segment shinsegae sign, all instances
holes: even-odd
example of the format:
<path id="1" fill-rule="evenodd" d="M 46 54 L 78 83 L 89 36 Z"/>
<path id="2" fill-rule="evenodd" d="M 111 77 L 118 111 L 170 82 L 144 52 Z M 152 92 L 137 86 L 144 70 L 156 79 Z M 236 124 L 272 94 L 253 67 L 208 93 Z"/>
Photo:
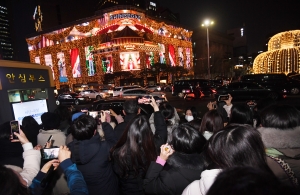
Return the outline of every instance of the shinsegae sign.
<path id="1" fill-rule="evenodd" d="M 141 16 L 136 14 L 128 13 L 122 13 L 118 14 L 110 15 L 110 20 L 121 19 L 134 19 L 141 20 Z"/>

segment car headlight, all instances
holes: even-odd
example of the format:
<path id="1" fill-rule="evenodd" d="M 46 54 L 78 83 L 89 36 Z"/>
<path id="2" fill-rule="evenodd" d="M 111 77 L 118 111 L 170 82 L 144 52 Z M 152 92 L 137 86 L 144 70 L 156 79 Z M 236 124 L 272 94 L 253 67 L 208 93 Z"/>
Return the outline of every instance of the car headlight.
<path id="1" fill-rule="evenodd" d="M 182 93 L 185 93 L 185 90 L 182 90 Z"/>
<path id="2" fill-rule="evenodd" d="M 84 100 L 84 98 L 77 98 L 80 100 Z"/>
<path id="3" fill-rule="evenodd" d="M 281 90 L 284 92 L 282 93 L 287 93 L 287 90 L 285 89 Z"/>

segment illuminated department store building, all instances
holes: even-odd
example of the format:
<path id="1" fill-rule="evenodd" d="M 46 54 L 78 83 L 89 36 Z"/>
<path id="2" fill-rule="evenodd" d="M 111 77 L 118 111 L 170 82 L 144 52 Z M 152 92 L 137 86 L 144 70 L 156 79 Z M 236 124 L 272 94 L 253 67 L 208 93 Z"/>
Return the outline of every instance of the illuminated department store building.
<path id="1" fill-rule="evenodd" d="M 268 45 L 268 51 L 260 54 L 255 58 L 253 68 L 254 73 L 283 73 L 287 74 L 291 72 L 300 72 L 300 30 L 294 30 L 292 31 L 288 31 L 276 34 L 269 40 Z"/>
<path id="2" fill-rule="evenodd" d="M 133 6 L 122 6 L 120 5 L 104 10 L 92 17 L 83 19 L 72 25 L 57 29 L 51 32 L 44 33 L 44 32 L 37 33 L 37 36 L 31 37 L 26 39 L 29 46 L 30 62 L 52 67 L 53 75 L 57 90 L 66 85 L 72 88 L 77 85 L 86 84 L 114 84 L 115 86 L 129 84 L 126 74 L 130 71 L 133 83 L 142 85 L 149 83 L 149 77 L 152 77 L 145 70 L 151 70 L 151 67 L 156 63 L 168 64 L 172 66 L 182 66 L 192 72 L 192 47 L 191 38 L 192 32 L 177 26 L 171 25 L 161 21 L 154 17 L 147 16 L 145 11 Z M 170 73 L 161 73 L 161 78 L 165 78 L 165 83 L 170 83 L 172 79 Z M 112 78 L 109 82 L 107 78 Z"/>

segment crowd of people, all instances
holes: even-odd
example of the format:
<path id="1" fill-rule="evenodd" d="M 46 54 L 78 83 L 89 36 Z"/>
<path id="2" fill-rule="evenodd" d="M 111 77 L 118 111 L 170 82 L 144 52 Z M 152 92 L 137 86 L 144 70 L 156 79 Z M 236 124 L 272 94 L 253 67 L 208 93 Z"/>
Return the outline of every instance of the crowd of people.
<path id="1" fill-rule="evenodd" d="M 229 95 L 228 99 L 218 102 L 209 102 L 207 106 L 208 110 L 201 118 L 195 107 L 187 107 L 182 120 L 175 109 L 169 102 L 157 103 L 153 97 L 149 103 L 153 109 L 152 116 L 142 115 L 137 99 L 126 100 L 123 105 L 123 117 L 112 110 L 99 112 L 98 116 L 94 117 L 89 115 L 87 110 L 76 111 L 60 105 L 54 112 L 44 113 L 41 117 L 42 124 L 38 124 L 33 117 L 28 116 L 23 119 L 19 132 L 13 133 L 18 139 L 12 138 L 9 121 L 0 126 L 0 195 L 27 195 L 32 194 L 59 195 L 63 194 L 82 195 L 88 194 L 93 195 L 103 194 L 112 195 L 181 194 L 185 195 L 250 194 L 266 195 L 281 194 L 300 194 L 300 111 L 290 105 L 280 105 L 269 99 L 260 100 L 254 105 L 246 104 L 232 104 L 233 97 Z M 44 151 L 55 148 L 59 148 L 57 156 L 52 151 L 50 159 L 45 159 Z"/>

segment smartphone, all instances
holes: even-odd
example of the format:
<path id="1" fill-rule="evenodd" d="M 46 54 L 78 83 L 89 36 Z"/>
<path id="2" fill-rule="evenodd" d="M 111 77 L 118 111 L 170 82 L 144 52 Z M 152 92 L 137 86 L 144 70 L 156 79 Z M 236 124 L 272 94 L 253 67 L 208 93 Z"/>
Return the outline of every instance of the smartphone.
<path id="1" fill-rule="evenodd" d="M 218 102 L 222 101 L 227 100 L 229 99 L 229 95 L 219 95 L 218 100 Z"/>
<path id="2" fill-rule="evenodd" d="M 44 149 L 47 145 L 47 143 L 51 141 L 53 137 L 53 135 L 50 135 L 47 141 L 44 146 Z"/>
<path id="3" fill-rule="evenodd" d="M 98 111 L 92 111 L 88 112 L 88 115 L 93 116 L 91 117 L 95 118 L 99 115 Z"/>
<path id="4" fill-rule="evenodd" d="M 138 103 L 141 104 L 150 104 L 151 102 L 152 96 L 148 95 L 146 96 L 141 97 L 138 99 Z"/>
<path id="5" fill-rule="evenodd" d="M 10 121 L 11 132 L 13 139 L 18 139 L 18 137 L 13 133 L 15 132 L 19 133 L 19 122 L 17 121 Z"/>
<path id="6" fill-rule="evenodd" d="M 58 157 L 59 152 L 59 148 L 45 148 L 41 150 L 42 158 L 44 160 L 48 160 L 57 159 Z"/>
<path id="7" fill-rule="evenodd" d="M 104 112 L 110 115 L 110 111 L 109 110 L 105 110 Z"/>
<path id="8" fill-rule="evenodd" d="M 217 109 L 217 105 L 215 104 L 211 105 L 213 106 L 213 109 Z"/>
<path id="9" fill-rule="evenodd" d="M 158 103 L 161 103 L 165 101 L 165 99 L 163 98 L 158 98 L 154 100 Z"/>

